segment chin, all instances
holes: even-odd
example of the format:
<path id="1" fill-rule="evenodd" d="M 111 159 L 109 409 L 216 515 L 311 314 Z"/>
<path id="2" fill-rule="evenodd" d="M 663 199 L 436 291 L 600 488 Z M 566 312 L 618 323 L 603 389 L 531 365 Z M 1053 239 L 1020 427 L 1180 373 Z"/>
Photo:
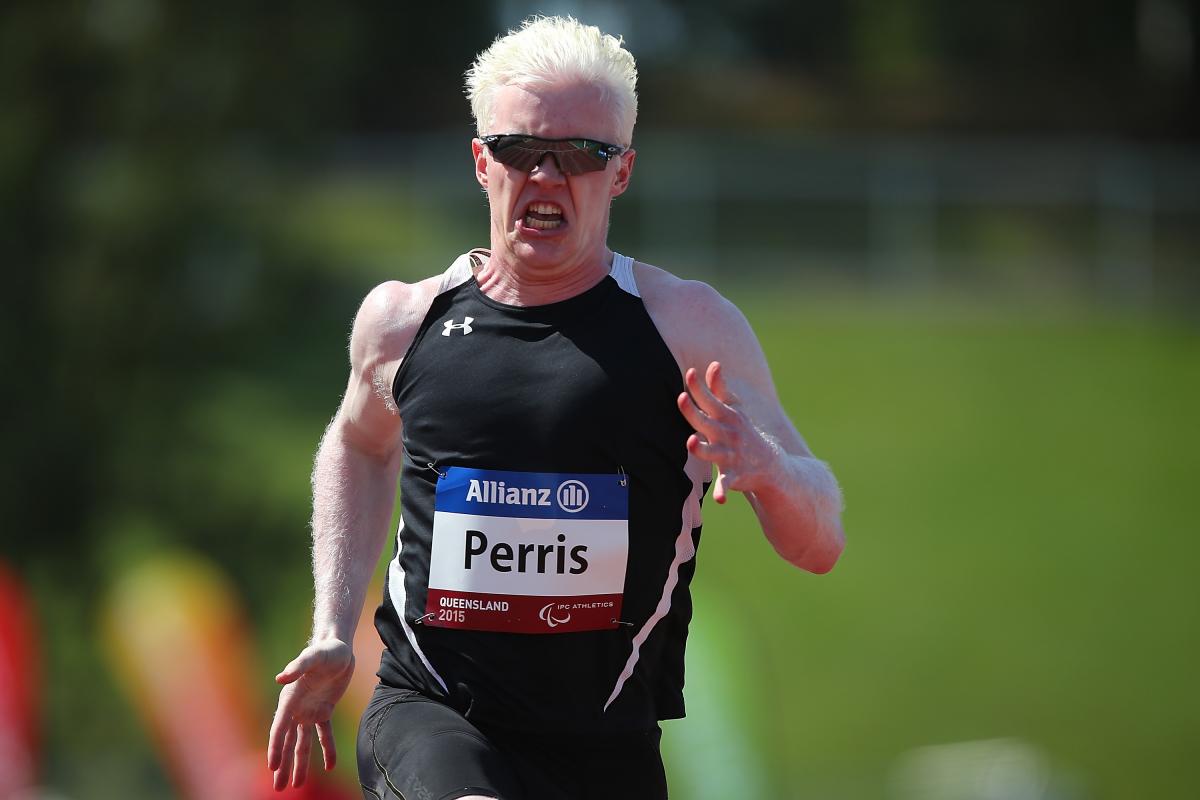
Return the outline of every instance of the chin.
<path id="1" fill-rule="evenodd" d="M 518 235 L 511 244 L 510 250 L 520 261 L 528 266 L 556 266 L 565 260 L 572 251 L 568 241 L 561 239 L 528 239 Z"/>

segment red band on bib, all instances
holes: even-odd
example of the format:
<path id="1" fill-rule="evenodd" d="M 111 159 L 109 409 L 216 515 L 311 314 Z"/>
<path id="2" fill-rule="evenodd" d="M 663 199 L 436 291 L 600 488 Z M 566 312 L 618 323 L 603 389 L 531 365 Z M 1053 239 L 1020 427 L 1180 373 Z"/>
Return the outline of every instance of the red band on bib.
<path id="1" fill-rule="evenodd" d="M 437 627 L 533 634 L 562 633 L 617 628 L 621 609 L 622 594 L 543 597 L 487 594 L 434 589 L 428 589 L 425 624 Z"/>

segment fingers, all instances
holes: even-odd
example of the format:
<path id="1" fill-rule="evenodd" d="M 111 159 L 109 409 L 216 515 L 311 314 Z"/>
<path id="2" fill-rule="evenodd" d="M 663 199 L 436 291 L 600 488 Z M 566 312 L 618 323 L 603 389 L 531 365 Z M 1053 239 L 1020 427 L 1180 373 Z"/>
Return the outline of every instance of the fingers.
<path id="1" fill-rule="evenodd" d="M 312 740 L 312 731 L 308 725 L 296 725 L 288 728 L 283 735 L 277 760 L 271 767 L 274 773 L 273 786 L 276 791 L 282 791 L 289 786 L 299 787 L 306 783 L 311 756 Z M 325 721 L 316 724 L 316 735 L 322 751 L 324 766 L 327 771 L 332 770 L 336 763 L 336 752 L 331 721 Z"/>
<path id="2" fill-rule="evenodd" d="M 713 484 L 713 500 L 724 505 L 731 490 L 743 491 L 744 477 L 748 459 L 752 462 L 757 451 L 752 450 L 757 432 L 741 407 L 739 398 L 731 388 L 720 361 L 710 361 L 702 375 L 696 368 L 689 368 L 683 373 L 686 391 L 677 397 L 677 405 L 686 420 L 697 433 L 687 440 L 687 450 L 699 458 L 717 466 L 717 476 Z"/>
<path id="3" fill-rule="evenodd" d="M 278 769 L 282 761 L 285 741 L 287 732 L 292 725 L 290 712 L 284 707 L 288 704 L 282 696 L 271 725 L 268 746 L 268 769 L 274 771 Z"/>
<path id="4" fill-rule="evenodd" d="M 276 791 L 281 791 L 287 787 L 289 778 L 292 774 L 294 758 L 295 726 L 288 725 L 283 737 L 281 758 L 274 774 L 273 786 Z"/>
<path id="5" fill-rule="evenodd" d="M 695 368 L 688 368 L 684 375 L 686 391 L 677 398 L 677 405 L 689 423 L 696 430 L 702 433 L 710 440 L 714 439 L 717 432 L 717 423 L 727 421 L 732 409 L 727 403 L 736 402 L 737 398 L 728 387 L 719 362 L 710 362 L 703 379 Z"/>
<path id="6" fill-rule="evenodd" d="M 289 786 L 298 787 L 306 782 L 311 757 L 312 741 L 312 731 L 308 724 L 293 724 L 291 717 L 280 714 L 272 726 L 268 750 L 268 767 L 274 774 L 273 784 L 276 791 L 281 791 Z M 332 770 L 336 764 L 336 749 L 331 720 L 316 723 L 316 735 L 320 745 L 325 769 Z"/>
<path id="7" fill-rule="evenodd" d="M 719 504 L 724 504 L 727 499 L 726 479 L 727 477 L 725 473 L 719 471 L 713 489 L 713 499 Z"/>
<path id="8" fill-rule="evenodd" d="M 689 392 L 682 392 L 677 398 L 677 406 L 688 423 L 694 429 L 708 436 L 712 436 L 714 432 L 714 426 L 712 420 L 699 409 Z"/>
<path id="9" fill-rule="evenodd" d="M 332 769 L 337 760 L 330 715 L 352 675 L 354 660 L 348 644 L 331 640 L 308 646 L 276 676 L 276 680 L 282 684 L 276 714 L 272 721 L 267 750 L 268 768 L 274 773 L 273 784 L 279 791 L 290 785 L 301 786 L 307 779 L 312 755 L 314 723 L 326 769 Z"/>
<path id="10" fill-rule="evenodd" d="M 706 461 L 718 465 L 717 476 L 713 486 L 713 499 L 719 504 L 725 504 L 727 497 L 728 475 L 720 469 L 720 463 L 728 458 L 729 452 L 728 448 L 715 445 L 706 441 L 697 434 L 692 434 L 686 444 L 688 450 L 699 458 Z"/>
<path id="11" fill-rule="evenodd" d="M 335 768 L 336 762 L 336 750 L 331 721 L 325 721 L 317 723 L 316 730 L 323 757 L 324 767 L 327 772 Z"/>
<path id="12" fill-rule="evenodd" d="M 729 448 L 709 442 L 699 434 L 692 434 L 686 442 L 687 450 L 702 460 L 712 463 L 718 464 L 728 459 L 731 454 Z"/>
<path id="13" fill-rule="evenodd" d="M 717 418 L 728 408 L 715 397 L 710 389 L 706 379 L 702 380 L 698 371 L 694 368 L 689 368 L 685 373 L 685 385 L 692 399 L 701 411 L 710 417 Z"/>
<path id="14" fill-rule="evenodd" d="M 296 788 L 303 784 L 307 776 L 311 750 L 311 728 L 307 725 L 299 725 L 297 729 L 297 735 L 294 753 L 295 757 L 291 778 L 291 785 Z"/>
<path id="15" fill-rule="evenodd" d="M 727 406 L 738 402 L 738 398 L 729 387 L 721 363 L 713 360 L 709 365 L 705 374 L 705 381 L 716 399 Z"/>

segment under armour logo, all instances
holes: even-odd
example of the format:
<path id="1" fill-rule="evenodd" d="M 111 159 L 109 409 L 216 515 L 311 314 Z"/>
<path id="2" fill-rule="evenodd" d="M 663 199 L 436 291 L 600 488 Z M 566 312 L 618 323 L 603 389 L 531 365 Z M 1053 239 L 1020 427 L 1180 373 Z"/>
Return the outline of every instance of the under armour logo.
<path id="1" fill-rule="evenodd" d="M 451 331 L 458 329 L 463 331 L 463 335 L 471 334 L 472 330 L 471 324 L 475 319 L 467 315 L 463 324 L 456 324 L 453 319 L 448 320 L 444 322 L 444 328 L 442 335 L 447 337 L 451 335 Z"/>

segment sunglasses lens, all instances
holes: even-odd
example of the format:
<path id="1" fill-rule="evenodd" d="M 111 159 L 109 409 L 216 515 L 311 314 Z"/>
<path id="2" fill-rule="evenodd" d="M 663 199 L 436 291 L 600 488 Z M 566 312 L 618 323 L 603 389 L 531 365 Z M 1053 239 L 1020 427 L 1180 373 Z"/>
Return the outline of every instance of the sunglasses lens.
<path id="1" fill-rule="evenodd" d="M 529 172 L 543 160 L 547 154 L 552 154 L 560 170 L 567 175 L 576 175 L 605 169 L 609 160 L 600 153 L 607 145 L 589 140 L 547 140 L 529 136 L 510 135 L 498 137 L 487 142 L 498 162 L 519 170 Z"/>
<path id="2" fill-rule="evenodd" d="M 522 142 L 505 142 L 502 138 L 493 149 L 495 155 L 498 161 L 521 171 L 531 171 L 541 160 L 545 156 L 545 151 L 532 147 L 525 146 Z"/>
<path id="3" fill-rule="evenodd" d="M 575 141 L 561 143 L 571 148 L 558 153 L 558 161 L 560 169 L 566 174 L 575 175 L 591 171 L 601 171 L 607 166 L 607 160 L 599 155 L 599 146 L 591 142 L 575 140 Z"/>

